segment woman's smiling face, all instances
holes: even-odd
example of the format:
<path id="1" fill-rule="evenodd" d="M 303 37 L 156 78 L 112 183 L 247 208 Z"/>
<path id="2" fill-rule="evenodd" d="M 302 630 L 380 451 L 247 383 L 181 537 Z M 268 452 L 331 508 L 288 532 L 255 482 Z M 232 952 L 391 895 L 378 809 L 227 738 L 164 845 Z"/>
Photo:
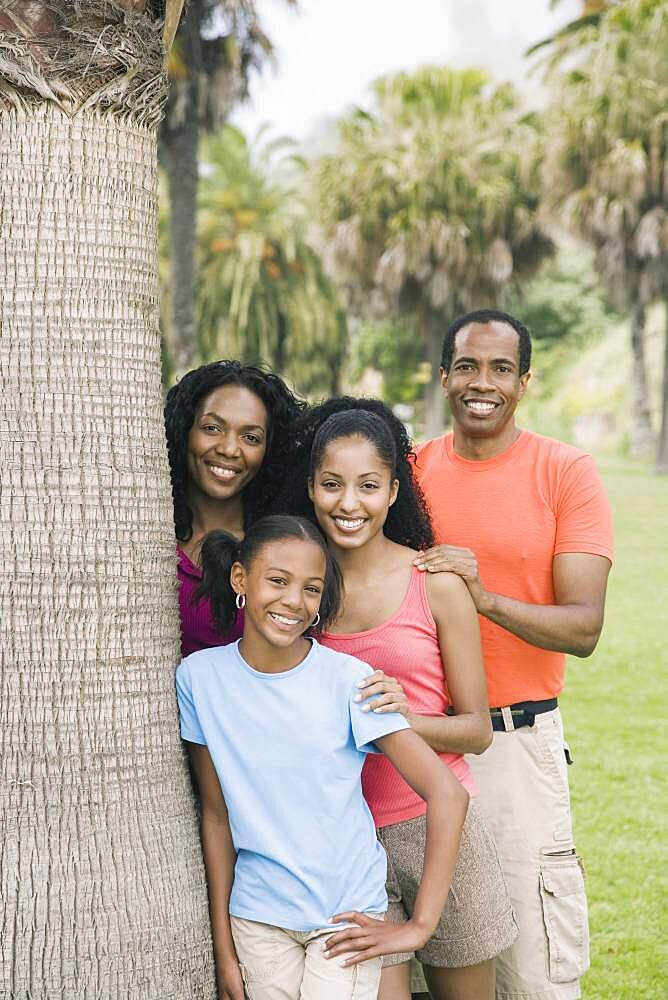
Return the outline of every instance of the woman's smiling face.
<path id="1" fill-rule="evenodd" d="M 334 440 L 328 444 L 309 484 L 309 492 L 319 524 L 331 545 L 342 549 L 360 548 L 382 531 L 389 509 L 396 499 L 399 485 L 373 443 L 362 436 L 354 435 Z"/>
<path id="2" fill-rule="evenodd" d="M 210 498 L 224 500 L 237 496 L 258 473 L 266 454 L 268 430 L 268 415 L 263 402 L 256 394 L 242 386 L 231 384 L 219 387 L 202 397 L 198 405 L 189 435 L 186 457 L 189 489 L 197 491 Z"/>

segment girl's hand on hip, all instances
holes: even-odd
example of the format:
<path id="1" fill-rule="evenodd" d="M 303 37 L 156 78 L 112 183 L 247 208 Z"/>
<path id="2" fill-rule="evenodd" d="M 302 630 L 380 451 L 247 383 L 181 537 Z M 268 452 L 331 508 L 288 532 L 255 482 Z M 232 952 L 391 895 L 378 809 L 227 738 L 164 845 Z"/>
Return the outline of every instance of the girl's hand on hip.
<path id="1" fill-rule="evenodd" d="M 357 683 L 361 691 L 352 699 L 357 702 L 366 702 L 362 707 L 362 711 L 372 711 L 380 713 L 398 712 L 405 716 L 409 713 L 408 702 L 402 686 L 395 678 L 387 675 L 381 670 L 377 670 Z M 374 698 L 372 702 L 367 699 Z"/>
<path id="2" fill-rule="evenodd" d="M 424 946 L 430 935 L 411 921 L 404 923 L 397 923 L 381 920 L 356 911 L 339 914 L 332 918 L 333 922 L 348 921 L 356 925 L 337 932 L 327 937 L 323 946 L 324 953 L 328 959 L 343 955 L 346 959 L 340 963 L 344 968 L 379 956 L 414 951 Z"/>

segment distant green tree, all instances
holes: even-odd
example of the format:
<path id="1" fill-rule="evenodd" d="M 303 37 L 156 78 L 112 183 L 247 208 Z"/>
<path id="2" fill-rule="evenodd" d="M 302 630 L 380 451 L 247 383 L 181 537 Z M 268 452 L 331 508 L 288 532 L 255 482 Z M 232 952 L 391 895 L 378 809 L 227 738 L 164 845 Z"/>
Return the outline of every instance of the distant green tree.
<path id="1" fill-rule="evenodd" d="M 568 245 L 554 258 L 546 261 L 534 278 L 511 294 L 508 301 L 510 311 L 527 325 L 534 340 L 553 343 L 567 338 L 584 343 L 601 335 L 610 321 L 619 322 L 619 315 L 608 303 L 594 267 L 593 254 L 587 245 L 579 246 Z"/>
<path id="2" fill-rule="evenodd" d="M 597 269 L 614 304 L 630 315 L 632 359 L 631 388 L 633 415 L 631 446 L 635 454 L 646 452 L 653 441 L 644 353 L 644 329 L 647 306 L 654 300 L 668 296 L 668 3 L 664 0 L 628 0 L 610 6 L 594 25 L 581 30 L 577 50 L 570 49 L 568 67 L 552 78 L 555 95 L 545 171 L 550 210 L 563 222 L 591 241 L 596 250 Z M 665 406 L 658 465 L 668 468 Z"/>
<path id="3" fill-rule="evenodd" d="M 493 89 L 485 72 L 432 67 L 380 79 L 374 86 L 374 106 L 371 112 L 354 111 L 340 122 L 338 151 L 319 160 L 315 169 L 315 210 L 322 225 L 328 268 L 346 288 L 350 312 L 367 317 L 403 315 L 414 325 L 432 374 L 425 391 L 426 434 L 437 434 L 443 425 L 443 403 L 438 374 L 443 331 L 455 314 L 468 309 L 501 302 L 512 282 L 532 273 L 553 248 L 538 216 L 538 132 L 534 119 L 520 116 L 516 94 L 510 84 Z"/>
<path id="4" fill-rule="evenodd" d="M 588 351 L 613 328 L 619 325 L 621 317 L 609 304 L 595 270 L 592 249 L 585 244 L 581 246 L 570 244 L 561 250 L 554 259 L 546 261 L 536 276 L 511 295 L 509 302 L 509 310 L 524 322 L 530 330 L 534 344 L 532 367 L 534 375 L 529 396 L 523 404 L 522 411 L 540 429 L 547 420 L 548 432 L 569 438 L 573 431 L 571 415 L 559 410 L 558 427 L 550 424 L 555 412 L 555 401 L 563 397 L 569 377 L 566 372 L 572 370 L 575 359 Z M 599 402 L 590 398 L 592 409 L 599 407 Z"/>
<path id="5" fill-rule="evenodd" d="M 276 178 L 286 166 L 286 153 L 292 146 L 286 139 L 265 144 L 261 136 L 251 145 L 239 130 L 227 125 L 218 137 L 206 140 L 203 149 L 204 175 L 200 183 L 199 268 L 197 291 L 198 342 L 201 361 L 234 356 L 249 362 L 262 361 L 289 378 L 305 393 L 337 393 L 346 345 L 346 322 L 333 284 L 325 274 L 319 255 L 305 238 L 305 222 L 297 193 Z"/>
<path id="6" fill-rule="evenodd" d="M 569 22 L 552 35 L 532 45 L 526 54 L 530 56 L 543 49 L 549 49 L 549 62 L 553 63 L 558 61 L 565 52 L 581 44 L 584 30 L 599 25 L 603 14 L 608 10 L 618 4 L 622 0 L 580 0 L 580 12 L 577 18 Z M 553 9 L 561 5 L 562 0 L 550 0 L 549 7 Z"/>
<path id="7" fill-rule="evenodd" d="M 352 382 L 358 382 L 369 367 L 379 372 L 383 379 L 383 398 L 390 405 L 397 403 L 413 404 L 418 402 L 423 392 L 425 380 L 424 373 L 424 348 L 413 325 L 403 317 L 362 324 L 351 344 L 349 374 Z"/>
<path id="8" fill-rule="evenodd" d="M 197 352 L 194 313 L 196 214 L 200 135 L 221 129 L 234 104 L 246 95 L 249 75 L 272 55 L 271 43 L 263 31 L 255 0 L 188 0 L 167 64 L 171 86 L 165 115 L 160 132 L 160 152 L 166 175 L 170 209 L 169 224 L 170 297 L 168 314 L 163 310 L 163 320 L 167 329 L 172 365 L 178 374 L 191 367 Z"/>

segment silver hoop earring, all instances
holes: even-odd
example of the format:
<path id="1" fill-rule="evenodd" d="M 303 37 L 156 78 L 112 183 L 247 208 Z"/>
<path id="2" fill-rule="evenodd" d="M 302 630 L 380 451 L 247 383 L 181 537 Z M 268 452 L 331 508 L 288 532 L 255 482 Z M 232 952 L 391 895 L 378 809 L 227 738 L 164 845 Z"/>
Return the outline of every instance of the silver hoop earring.
<path id="1" fill-rule="evenodd" d="M 320 616 L 319 612 L 317 612 L 315 617 L 310 626 L 314 628 L 318 626 L 320 622 Z"/>
<path id="2" fill-rule="evenodd" d="M 246 599 L 245 594 L 241 593 L 237 593 L 235 599 L 236 609 L 241 610 L 245 607 Z"/>

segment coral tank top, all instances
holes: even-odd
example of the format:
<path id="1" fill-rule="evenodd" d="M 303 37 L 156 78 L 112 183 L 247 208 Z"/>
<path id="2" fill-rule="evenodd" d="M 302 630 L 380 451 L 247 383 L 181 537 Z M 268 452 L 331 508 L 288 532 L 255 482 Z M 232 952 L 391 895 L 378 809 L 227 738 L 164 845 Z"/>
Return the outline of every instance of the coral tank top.
<path id="1" fill-rule="evenodd" d="M 402 684 L 412 713 L 430 716 L 444 715 L 451 703 L 439 645 L 436 624 L 430 610 L 426 592 L 426 575 L 413 567 L 409 587 L 401 605 L 392 617 L 382 624 L 366 631 L 349 634 L 323 633 L 320 640 L 323 645 L 358 658 L 396 678 Z M 367 756 L 362 775 L 363 792 L 378 828 L 420 816 L 426 812 L 426 803 L 402 778 L 388 759 L 381 754 Z M 440 757 L 471 795 L 477 794 L 473 776 L 463 756 L 455 753 L 439 753 Z"/>

